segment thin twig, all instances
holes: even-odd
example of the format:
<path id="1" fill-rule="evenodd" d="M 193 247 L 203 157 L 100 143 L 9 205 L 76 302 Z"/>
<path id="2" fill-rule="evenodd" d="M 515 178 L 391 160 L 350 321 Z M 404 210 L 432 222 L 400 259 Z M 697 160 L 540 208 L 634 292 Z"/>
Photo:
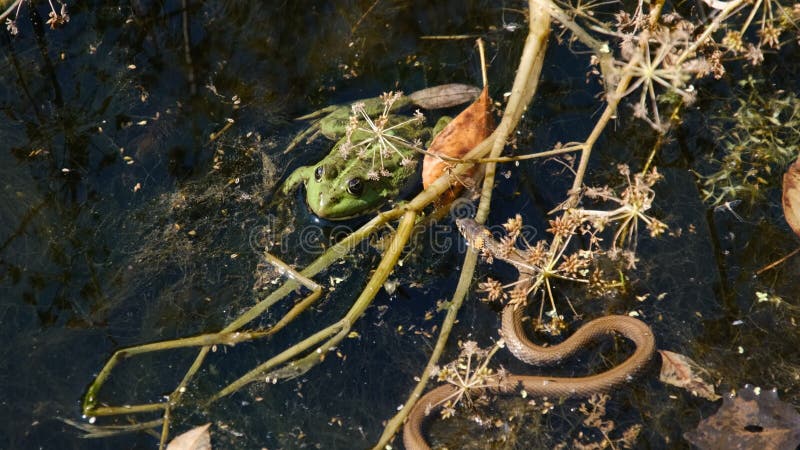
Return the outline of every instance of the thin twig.
<path id="1" fill-rule="evenodd" d="M 760 274 L 781 264 L 796 254 L 800 252 L 800 246 L 798 248 L 776 261 L 771 263 L 755 272 L 756 275 L 760 275 Z"/>
<path id="2" fill-rule="evenodd" d="M 184 54 L 185 62 L 187 65 L 187 77 L 190 89 L 190 93 L 192 96 L 196 95 L 197 91 L 194 71 L 190 48 L 189 24 L 188 9 L 188 0 L 182 0 L 182 31 L 184 43 Z"/>
<path id="3" fill-rule="evenodd" d="M 0 14 L 0 21 L 3 21 L 11 15 L 15 10 L 18 12 L 21 7 L 23 0 L 17 0 L 11 4 L 4 12 Z"/>

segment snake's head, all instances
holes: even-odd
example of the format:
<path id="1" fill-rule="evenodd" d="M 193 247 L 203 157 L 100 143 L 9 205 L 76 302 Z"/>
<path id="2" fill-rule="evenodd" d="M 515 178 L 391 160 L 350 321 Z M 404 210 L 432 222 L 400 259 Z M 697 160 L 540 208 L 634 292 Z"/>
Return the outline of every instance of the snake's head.
<path id="1" fill-rule="evenodd" d="M 468 245 L 478 250 L 482 249 L 485 243 L 487 238 L 491 238 L 491 233 L 481 224 L 471 218 L 458 218 L 456 221 L 456 225 L 459 231 L 466 240 Z"/>

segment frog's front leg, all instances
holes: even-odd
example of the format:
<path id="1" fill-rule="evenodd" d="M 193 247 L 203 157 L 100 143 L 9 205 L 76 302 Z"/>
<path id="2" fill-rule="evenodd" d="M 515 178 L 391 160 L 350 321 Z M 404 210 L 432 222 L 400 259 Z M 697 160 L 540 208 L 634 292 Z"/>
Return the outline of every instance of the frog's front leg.
<path id="1" fill-rule="evenodd" d="M 307 144 L 313 142 L 318 136 L 321 133 L 332 140 L 339 140 L 331 135 L 337 134 L 336 130 L 341 129 L 341 136 L 344 135 L 349 113 L 349 107 L 341 105 L 332 105 L 297 118 L 294 120 L 310 120 L 309 125 L 297 134 L 289 143 L 283 151 L 284 155 L 288 153 L 304 140 Z"/>
<path id="2" fill-rule="evenodd" d="M 317 125 L 320 133 L 328 139 L 333 141 L 337 141 L 345 136 L 348 125 L 350 121 L 350 117 L 352 109 L 350 105 L 336 107 L 334 111 L 323 117 L 318 121 Z"/>
<path id="3" fill-rule="evenodd" d="M 297 169 L 293 172 L 287 178 L 284 182 L 281 188 L 281 193 L 288 194 L 292 192 L 298 187 L 306 182 L 311 174 L 313 167 L 309 166 L 305 166 Z"/>
<path id="4" fill-rule="evenodd" d="M 314 119 L 309 126 L 295 136 L 285 149 L 284 154 L 289 152 L 303 140 L 305 139 L 307 143 L 313 142 L 320 133 L 331 141 L 337 141 L 345 136 L 352 112 L 352 105 L 347 105 L 335 105 L 327 107 L 297 118 L 296 120 L 309 120 Z M 363 104 L 365 113 L 370 117 L 375 117 L 382 113 L 384 108 L 384 100 L 379 97 L 358 100 L 354 102 Z M 391 105 L 391 111 L 408 105 L 411 101 L 409 97 L 401 96 Z"/>
<path id="5" fill-rule="evenodd" d="M 474 100 L 480 92 L 480 89 L 465 84 L 447 84 L 417 91 L 408 96 L 403 95 L 393 98 L 388 113 L 412 104 L 425 109 L 437 109 L 449 107 Z M 352 111 L 351 105 L 332 105 L 297 118 L 297 120 L 314 120 L 311 124 L 297 135 L 289 144 L 283 153 L 287 153 L 303 140 L 311 142 L 320 134 L 331 140 L 336 141 L 345 135 Z M 363 104 L 364 113 L 370 117 L 376 117 L 382 114 L 387 105 L 385 95 L 358 100 L 354 102 Z"/>

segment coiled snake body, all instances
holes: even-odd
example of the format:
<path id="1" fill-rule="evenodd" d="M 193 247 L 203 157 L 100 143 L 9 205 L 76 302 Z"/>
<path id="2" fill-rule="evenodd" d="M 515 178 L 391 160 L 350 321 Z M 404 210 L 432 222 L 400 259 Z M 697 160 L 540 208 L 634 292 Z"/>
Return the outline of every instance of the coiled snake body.
<path id="1" fill-rule="evenodd" d="M 552 365 L 573 355 L 588 342 L 604 336 L 622 335 L 636 344 L 636 350 L 624 362 L 604 372 L 590 376 L 573 378 L 520 375 L 508 375 L 486 389 L 496 393 L 513 393 L 523 388 L 529 395 L 560 398 L 589 396 L 595 393 L 605 392 L 631 379 L 647 365 L 655 350 L 655 341 L 651 329 L 643 322 L 632 317 L 620 315 L 605 316 L 588 322 L 562 343 L 549 347 L 540 347 L 526 338 L 522 325 L 523 309 L 507 304 L 502 313 L 501 332 L 508 348 L 518 359 L 533 365 Z M 409 450 L 423 450 L 429 447 L 422 433 L 422 427 L 425 417 L 459 389 L 452 385 L 441 385 L 421 397 L 410 413 L 403 432 L 404 446 Z M 459 219 L 457 223 L 461 232 L 472 246 L 517 267 L 521 277 L 525 275 L 523 267 L 528 266 L 517 252 L 499 252 L 500 245 L 483 226 L 470 219 Z"/>

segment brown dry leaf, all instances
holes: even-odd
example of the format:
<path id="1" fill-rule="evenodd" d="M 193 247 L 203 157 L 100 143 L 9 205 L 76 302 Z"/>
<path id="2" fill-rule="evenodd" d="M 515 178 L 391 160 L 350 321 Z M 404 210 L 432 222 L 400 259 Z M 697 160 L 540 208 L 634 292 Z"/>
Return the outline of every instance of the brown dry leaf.
<path id="1" fill-rule="evenodd" d="M 426 188 L 438 179 L 451 164 L 432 155 L 442 155 L 454 158 L 460 158 L 490 135 L 494 127 L 494 123 L 491 113 L 491 100 L 488 94 L 488 88 L 484 87 L 478 99 L 456 117 L 435 137 L 428 150 L 430 154 L 425 156 L 422 171 L 423 186 Z M 456 185 L 450 195 L 452 199 L 461 187 Z"/>
<path id="2" fill-rule="evenodd" d="M 800 443 L 800 414 L 790 405 L 779 400 L 775 390 L 761 392 L 761 389 L 746 385 L 738 395 L 726 395 L 723 400 L 723 404 L 716 414 L 700 422 L 696 430 L 684 434 L 684 438 L 702 450 L 756 449 L 769 450 L 795 450 Z"/>
<path id="3" fill-rule="evenodd" d="M 167 450 L 212 450 L 209 429 L 212 423 L 208 423 L 194 428 L 174 438 L 167 446 Z"/>
<path id="4" fill-rule="evenodd" d="M 719 400 L 720 396 L 715 393 L 713 385 L 703 380 L 700 375 L 708 375 L 708 371 L 689 358 L 681 354 L 663 350 L 658 350 L 662 358 L 662 364 L 659 378 L 662 382 L 683 388 L 695 395 L 713 401 Z"/>
<path id="5" fill-rule="evenodd" d="M 799 159 L 789 166 L 783 178 L 783 187 L 782 202 L 785 218 L 789 225 L 796 234 L 800 237 L 800 159 Z"/>

